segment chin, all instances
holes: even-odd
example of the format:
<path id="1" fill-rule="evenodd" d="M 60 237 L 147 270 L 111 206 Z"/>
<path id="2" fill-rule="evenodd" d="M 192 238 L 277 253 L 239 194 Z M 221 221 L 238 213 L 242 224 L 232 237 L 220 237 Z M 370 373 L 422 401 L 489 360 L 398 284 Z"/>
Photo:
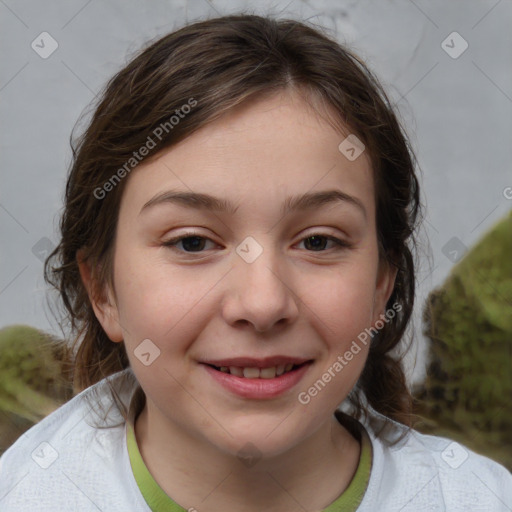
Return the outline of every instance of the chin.
<path id="1" fill-rule="evenodd" d="M 209 437 L 208 441 L 216 446 L 222 451 L 239 459 L 244 457 L 271 458 L 279 455 L 295 447 L 302 439 L 307 437 L 307 433 L 300 430 L 304 425 L 292 421 L 286 422 L 292 418 L 281 414 L 271 417 L 267 416 L 250 415 L 233 422 L 226 423 L 229 434 L 222 430 L 222 439 Z"/>

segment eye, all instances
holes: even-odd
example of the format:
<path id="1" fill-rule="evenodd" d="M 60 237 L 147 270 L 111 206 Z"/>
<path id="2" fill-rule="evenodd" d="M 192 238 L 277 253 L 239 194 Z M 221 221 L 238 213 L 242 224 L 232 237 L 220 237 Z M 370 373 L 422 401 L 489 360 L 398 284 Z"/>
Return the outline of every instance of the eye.
<path id="1" fill-rule="evenodd" d="M 316 234 L 312 234 L 302 239 L 301 243 L 304 242 L 307 249 L 312 248 L 312 252 L 325 252 L 325 247 L 326 243 L 331 242 L 335 244 L 334 250 L 340 250 L 344 248 L 349 248 L 350 244 L 335 237 L 328 235 Z"/>
<path id="2" fill-rule="evenodd" d="M 186 253 L 191 252 L 203 252 L 202 249 L 204 249 L 205 243 L 208 241 L 213 243 L 210 239 L 201 236 L 194 233 L 187 233 L 181 236 L 173 238 L 164 242 L 162 245 L 166 247 L 170 247 L 171 249 Z M 182 243 L 184 251 L 180 251 L 177 247 L 178 243 Z"/>
<path id="3" fill-rule="evenodd" d="M 162 245 L 170 248 L 175 251 L 187 253 L 199 253 L 204 252 L 205 246 L 209 241 L 214 245 L 217 245 L 208 238 L 199 235 L 195 233 L 184 233 L 186 234 L 165 241 Z M 330 242 L 335 245 L 330 249 L 339 250 L 351 247 L 349 243 L 332 236 L 316 233 L 302 239 L 300 243 L 304 242 L 304 246 L 308 252 L 326 252 L 329 248 L 325 246 Z M 182 244 L 180 249 L 179 244 Z"/>

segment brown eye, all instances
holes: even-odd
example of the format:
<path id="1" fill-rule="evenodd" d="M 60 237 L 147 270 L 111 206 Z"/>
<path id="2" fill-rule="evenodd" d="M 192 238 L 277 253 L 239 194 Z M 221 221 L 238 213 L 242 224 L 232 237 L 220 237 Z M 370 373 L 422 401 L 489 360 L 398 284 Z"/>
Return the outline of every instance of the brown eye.
<path id="1" fill-rule="evenodd" d="M 339 250 L 343 248 L 348 248 L 349 244 L 335 237 L 324 235 L 319 234 L 315 234 L 307 237 L 303 239 L 306 249 L 315 252 L 325 252 L 326 246 L 329 241 L 335 244 L 334 250 Z"/>
<path id="2" fill-rule="evenodd" d="M 197 253 L 204 252 L 203 250 L 207 241 L 213 242 L 210 239 L 191 233 L 165 241 L 162 245 L 181 252 L 190 253 Z M 183 250 L 176 247 L 181 243 Z"/>

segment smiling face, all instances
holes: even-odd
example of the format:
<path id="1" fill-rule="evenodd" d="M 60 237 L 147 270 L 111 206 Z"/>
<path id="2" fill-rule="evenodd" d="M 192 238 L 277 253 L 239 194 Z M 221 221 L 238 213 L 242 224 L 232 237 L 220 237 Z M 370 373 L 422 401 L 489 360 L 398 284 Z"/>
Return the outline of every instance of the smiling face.
<path id="1" fill-rule="evenodd" d="M 345 136 L 326 123 L 295 93 L 284 92 L 240 106 L 134 170 L 125 186 L 120 209 L 114 255 L 114 295 L 111 306 L 95 303 L 94 311 L 112 341 L 124 341 L 133 370 L 146 394 L 149 429 L 183 434 L 233 455 L 249 441 L 266 454 L 276 454 L 292 448 L 330 423 L 333 411 L 355 385 L 365 363 L 369 346 L 360 344 L 361 350 L 335 374 L 332 365 L 347 352 L 359 334 L 379 319 L 393 288 L 394 273 L 379 265 L 372 170 L 366 152 L 351 162 L 337 148 Z M 298 395 L 313 386 L 327 372 L 331 380 L 306 404 L 299 402 Z"/>

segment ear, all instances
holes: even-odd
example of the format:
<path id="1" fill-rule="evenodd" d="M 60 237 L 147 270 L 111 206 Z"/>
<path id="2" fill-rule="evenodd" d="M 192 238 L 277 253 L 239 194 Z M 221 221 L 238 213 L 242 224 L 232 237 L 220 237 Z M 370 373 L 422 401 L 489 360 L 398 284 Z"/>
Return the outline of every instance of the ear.
<path id="1" fill-rule="evenodd" d="M 391 265 L 388 261 L 381 259 L 379 262 L 379 267 L 378 271 L 374 301 L 372 324 L 375 324 L 376 321 L 380 319 L 380 315 L 385 313 L 385 309 L 388 301 L 393 291 L 398 270 L 395 266 Z"/>
<path id="2" fill-rule="evenodd" d="M 119 314 L 114 295 L 107 284 L 99 284 L 94 281 L 94 274 L 91 267 L 90 262 L 85 259 L 83 250 L 78 250 L 76 256 L 76 258 L 81 278 L 86 289 L 93 309 L 96 317 L 111 341 L 116 342 L 121 342 L 124 338 L 122 330 L 119 321 Z"/>

